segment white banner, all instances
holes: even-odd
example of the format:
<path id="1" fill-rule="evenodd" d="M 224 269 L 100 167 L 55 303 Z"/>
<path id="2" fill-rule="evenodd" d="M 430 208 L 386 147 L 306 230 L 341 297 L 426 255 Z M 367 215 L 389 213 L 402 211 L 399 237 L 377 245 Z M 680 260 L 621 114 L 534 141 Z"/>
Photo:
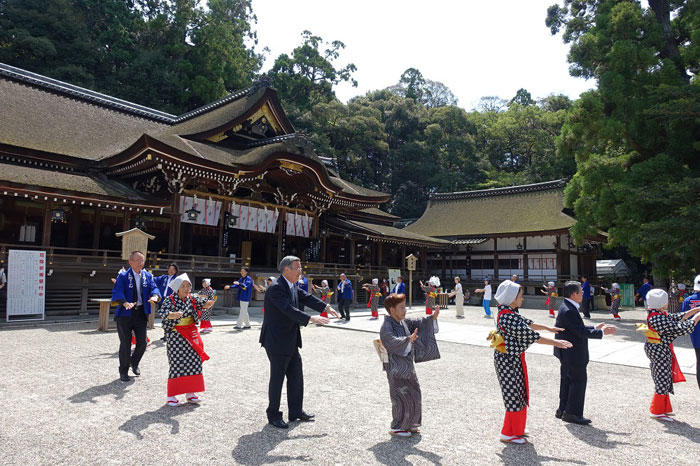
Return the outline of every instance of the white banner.
<path id="1" fill-rule="evenodd" d="M 286 233 L 289 236 L 299 236 L 307 238 L 311 237 L 311 231 L 313 223 L 313 218 L 305 214 L 301 215 L 297 213 L 289 213 L 285 213 L 287 222 Z"/>
<path id="2" fill-rule="evenodd" d="M 279 214 L 278 210 L 271 211 L 266 208 L 259 208 L 245 205 L 231 204 L 230 209 L 230 213 L 237 218 L 235 228 L 266 233 L 275 233 Z"/>
<path id="3" fill-rule="evenodd" d="M 41 315 L 41 321 L 45 318 L 46 264 L 46 251 L 10 250 L 8 259 L 7 290 L 7 305 L 6 320 L 10 321 L 11 316 Z"/>
<path id="4" fill-rule="evenodd" d="M 222 202 L 213 200 L 206 198 L 196 198 L 185 196 L 181 196 L 180 201 L 181 222 L 186 223 L 190 223 L 202 225 L 214 226 L 218 226 L 222 206 Z M 193 210 L 197 212 L 197 219 L 190 219 L 187 211 Z"/>

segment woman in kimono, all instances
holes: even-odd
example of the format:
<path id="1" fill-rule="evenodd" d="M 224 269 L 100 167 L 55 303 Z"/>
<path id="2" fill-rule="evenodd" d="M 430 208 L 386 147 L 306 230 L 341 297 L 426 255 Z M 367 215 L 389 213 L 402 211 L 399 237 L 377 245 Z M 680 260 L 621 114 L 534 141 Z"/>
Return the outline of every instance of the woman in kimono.
<path id="1" fill-rule="evenodd" d="M 421 281 L 419 282 L 422 289 L 426 295 L 425 307 L 426 311 L 426 315 L 431 315 L 435 306 L 436 306 L 437 290 L 440 286 L 440 279 L 436 276 L 432 276 L 429 280 L 427 284 L 425 284 Z"/>
<path id="2" fill-rule="evenodd" d="M 520 285 L 506 279 L 498 287 L 495 297 L 499 304 L 496 322 L 498 327 L 489 336 L 494 348 L 494 363 L 506 410 L 505 417 L 500 437 L 501 442 L 520 444 L 527 443 L 524 438 L 529 394 L 527 367 L 525 361 L 525 350 L 534 343 L 546 344 L 564 349 L 572 347 L 571 343 L 565 340 L 558 340 L 540 336 L 537 330 L 544 330 L 554 333 L 563 329 L 537 324 L 521 316 L 517 310 L 523 303 L 523 291 Z"/>
<path id="3" fill-rule="evenodd" d="M 613 283 L 610 289 L 600 286 L 604 291 L 611 296 L 610 312 L 613 316 L 613 320 L 621 320 L 619 313 L 621 301 L 621 293 L 619 284 Z"/>
<path id="4" fill-rule="evenodd" d="M 381 327 L 379 351 L 385 354 L 382 360 L 387 376 L 392 407 L 392 420 L 390 434 L 399 437 L 411 437 L 414 433 L 418 433 L 422 420 L 422 396 L 413 361 L 422 362 L 441 358 L 434 334 L 438 331 L 437 322 L 439 307 L 435 307 L 433 315 L 415 319 L 406 319 L 405 294 L 391 294 L 383 302 L 388 313 Z"/>
<path id="5" fill-rule="evenodd" d="M 170 368 L 167 389 L 167 404 L 172 407 L 181 405 L 176 395 L 185 394 L 188 402 L 197 404 L 200 400 L 196 393 L 204 391 L 204 381 L 202 373 L 202 362 L 210 358 L 204 351 L 202 342 L 197 327 L 203 309 L 213 307 L 214 301 L 190 293 L 192 285 L 187 274 L 183 273 L 169 283 L 173 293 L 164 300 L 158 312 L 163 320 L 163 327 L 166 333 L 167 354 Z"/>
<path id="6" fill-rule="evenodd" d="M 206 299 L 208 301 L 216 301 L 216 292 L 211 286 L 211 279 L 207 278 L 202 280 L 202 288 L 199 292 L 199 296 Z M 211 317 L 211 308 L 202 309 L 202 313 L 200 321 L 200 333 L 204 334 L 207 333 L 211 333 L 213 330 L 210 319 Z"/>
<path id="7" fill-rule="evenodd" d="M 371 315 L 370 320 L 378 320 L 378 307 L 381 293 L 377 278 L 373 278 L 371 284 L 363 284 L 362 288 L 369 292 L 369 299 L 367 307 L 371 309 L 372 317 Z"/>
<path id="8" fill-rule="evenodd" d="M 638 324 L 638 330 L 643 331 L 648 339 L 644 346 L 645 352 L 650 361 L 650 368 L 655 387 L 655 391 L 650 408 L 651 418 L 672 422 L 673 410 L 670 401 L 670 393 L 673 393 L 673 384 L 685 381 L 673 349 L 673 342 L 677 337 L 691 333 L 700 319 L 700 307 L 683 313 L 666 314 L 669 302 L 668 294 L 663 289 L 651 289 L 647 295 L 648 312 L 647 317 L 647 325 Z"/>
<path id="9" fill-rule="evenodd" d="M 554 310 L 556 307 L 556 303 L 558 295 L 557 289 L 553 281 L 549 281 L 546 286 L 543 285 L 540 292 L 546 295 L 547 297 L 546 303 L 548 307 L 549 311 L 549 318 L 555 318 L 555 314 Z"/>
<path id="10" fill-rule="evenodd" d="M 321 280 L 321 287 L 317 286 L 312 283 L 311 285 L 314 292 L 318 294 L 320 299 L 325 302 L 328 300 L 330 303 L 330 297 L 334 294 L 330 290 L 329 285 L 327 280 Z M 323 317 L 328 317 L 327 311 L 324 310 L 320 315 Z"/>

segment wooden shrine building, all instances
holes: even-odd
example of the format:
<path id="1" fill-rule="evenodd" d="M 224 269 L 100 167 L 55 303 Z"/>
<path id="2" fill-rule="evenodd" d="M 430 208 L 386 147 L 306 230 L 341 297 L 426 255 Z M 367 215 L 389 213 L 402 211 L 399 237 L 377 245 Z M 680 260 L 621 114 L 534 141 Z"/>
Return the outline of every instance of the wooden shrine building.
<path id="1" fill-rule="evenodd" d="M 361 187 L 341 179 L 330 160 L 319 156 L 295 130 L 285 114 L 275 90 L 263 82 L 181 115 L 172 115 L 0 63 L 0 262 L 5 265 L 9 248 L 46 250 L 49 257 L 46 306 L 48 313 L 88 312 L 88 298 L 105 296 L 111 288 L 110 280 L 124 263 L 120 256 L 120 241 L 114 234 L 136 227 L 155 237 L 149 244 L 146 268 L 159 276 L 171 261 L 198 279 L 210 276 L 219 287 L 236 275 L 243 264 L 262 274 L 272 274 L 282 255 L 299 255 L 313 278 L 336 279 L 341 270 L 357 281 L 386 277 L 388 268 L 402 268 L 404 257 L 413 252 L 426 260 L 428 251 L 448 246 L 450 242 L 391 226 L 398 219 L 378 209 L 390 196 L 386 194 Z"/>

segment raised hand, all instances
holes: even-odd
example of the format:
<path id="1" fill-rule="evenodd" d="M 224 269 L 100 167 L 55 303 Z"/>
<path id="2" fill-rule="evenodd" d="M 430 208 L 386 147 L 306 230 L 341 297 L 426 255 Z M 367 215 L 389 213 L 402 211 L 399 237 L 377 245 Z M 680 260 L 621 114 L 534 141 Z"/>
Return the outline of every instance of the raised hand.
<path id="1" fill-rule="evenodd" d="M 409 339 L 411 343 L 418 339 L 417 330 L 416 328 L 413 333 L 409 336 Z"/>
<path id="2" fill-rule="evenodd" d="M 337 319 L 341 318 L 337 311 L 332 308 L 329 307 L 327 310 L 327 313 L 331 316 Z"/>

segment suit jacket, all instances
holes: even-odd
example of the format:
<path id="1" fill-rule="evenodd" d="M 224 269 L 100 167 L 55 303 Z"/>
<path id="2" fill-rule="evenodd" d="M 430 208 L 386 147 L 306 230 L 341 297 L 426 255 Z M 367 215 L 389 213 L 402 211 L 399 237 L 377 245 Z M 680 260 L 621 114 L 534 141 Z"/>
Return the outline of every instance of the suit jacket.
<path id="1" fill-rule="evenodd" d="M 596 329 L 592 326 L 586 326 L 583 321 L 577 308 L 567 300 L 565 299 L 559 308 L 556 320 L 555 326 L 565 330 L 556 334 L 556 339 L 560 339 L 567 340 L 573 344 L 572 348 L 562 350 L 558 348 L 554 347 L 554 355 L 563 362 L 579 365 L 586 365 L 589 361 L 588 338 L 602 339 L 604 331 Z"/>
<path id="2" fill-rule="evenodd" d="M 119 304 L 115 312 L 115 318 L 124 316 L 128 317 L 131 316 L 131 310 L 124 309 L 123 302 L 133 302 L 133 296 L 135 284 L 134 281 L 134 271 L 130 268 L 118 275 L 112 293 L 112 301 Z M 151 314 L 151 308 L 149 300 L 153 295 L 159 296 L 159 301 L 162 295 L 155 282 L 152 275 L 148 272 L 142 269 L 140 276 L 141 282 L 141 297 L 145 314 Z"/>
<path id="3" fill-rule="evenodd" d="M 322 312 L 328 304 L 295 286 L 290 289 L 285 278 L 281 275 L 274 283 L 267 288 L 264 299 L 264 305 L 265 311 L 259 343 L 269 351 L 278 354 L 289 355 L 294 354 L 297 349 L 302 347 L 302 341 L 300 329 L 300 325 L 307 326 L 311 316 L 293 305 L 292 290 L 296 291 L 298 304 L 312 309 L 318 312 Z"/>

